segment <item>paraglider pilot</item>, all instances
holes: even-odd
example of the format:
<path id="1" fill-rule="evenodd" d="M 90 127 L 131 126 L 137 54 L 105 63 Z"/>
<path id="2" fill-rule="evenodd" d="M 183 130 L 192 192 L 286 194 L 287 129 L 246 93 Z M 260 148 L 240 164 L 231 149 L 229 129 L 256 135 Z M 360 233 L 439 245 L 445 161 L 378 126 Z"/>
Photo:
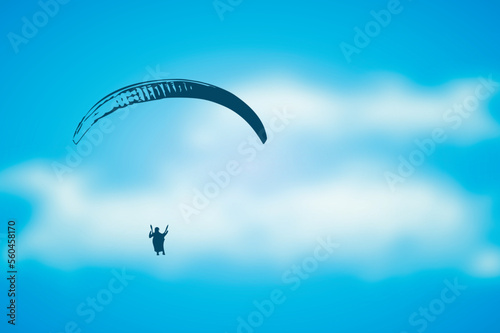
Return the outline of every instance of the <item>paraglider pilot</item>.
<path id="1" fill-rule="evenodd" d="M 149 238 L 153 238 L 152 242 L 153 244 L 154 250 L 159 256 L 159 252 L 162 252 L 164 256 L 165 255 L 164 246 L 164 239 L 168 232 L 168 224 L 167 226 L 164 232 L 165 233 L 161 233 L 160 234 L 159 227 L 155 227 L 155 231 L 153 234 L 153 229 L 151 224 L 150 226 L 151 230 L 149 234 Z"/>

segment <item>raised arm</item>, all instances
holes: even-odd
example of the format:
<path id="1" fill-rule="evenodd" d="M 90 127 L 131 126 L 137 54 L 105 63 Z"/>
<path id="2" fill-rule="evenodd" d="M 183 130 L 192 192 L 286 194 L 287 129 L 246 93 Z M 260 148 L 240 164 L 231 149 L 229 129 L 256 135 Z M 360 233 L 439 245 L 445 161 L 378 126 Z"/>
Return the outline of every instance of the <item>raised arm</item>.
<path id="1" fill-rule="evenodd" d="M 153 237 L 153 233 L 151 230 L 149 233 L 149 238 L 152 238 Z"/>

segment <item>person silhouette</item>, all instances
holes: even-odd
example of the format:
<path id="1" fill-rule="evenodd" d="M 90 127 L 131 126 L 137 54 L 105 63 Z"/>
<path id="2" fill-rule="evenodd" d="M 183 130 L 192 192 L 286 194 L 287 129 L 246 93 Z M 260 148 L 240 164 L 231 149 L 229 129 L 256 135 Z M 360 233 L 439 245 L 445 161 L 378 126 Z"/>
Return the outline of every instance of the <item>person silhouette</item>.
<path id="1" fill-rule="evenodd" d="M 153 238 L 152 242 L 153 244 L 154 250 L 159 256 L 159 252 L 162 252 L 164 256 L 165 255 L 164 246 L 164 239 L 168 232 L 168 224 L 167 226 L 164 232 L 165 233 L 161 233 L 160 234 L 159 227 L 155 227 L 155 231 L 153 234 L 153 229 L 151 224 L 150 226 L 151 230 L 149 234 L 149 238 Z"/>

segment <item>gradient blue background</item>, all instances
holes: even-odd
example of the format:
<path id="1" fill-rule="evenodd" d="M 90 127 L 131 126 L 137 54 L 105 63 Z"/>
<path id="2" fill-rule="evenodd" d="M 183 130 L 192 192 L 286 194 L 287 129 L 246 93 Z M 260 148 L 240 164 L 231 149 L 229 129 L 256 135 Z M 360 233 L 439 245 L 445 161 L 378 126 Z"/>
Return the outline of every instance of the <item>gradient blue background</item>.
<path id="1" fill-rule="evenodd" d="M 1 65 L 2 87 L 0 133 L 0 170 L 6 170 L 30 160 L 62 161 L 76 125 L 88 108 L 105 94 L 120 87 L 140 81 L 157 65 L 170 77 L 195 79 L 231 89 L 233 82 L 262 77 L 273 71 L 316 82 L 326 87 L 344 85 L 356 88 L 356 81 L 377 72 L 397 73 L 418 85 L 431 89 L 457 79 L 493 76 L 499 78 L 498 6 L 495 2 L 403 1 L 404 10 L 349 64 L 338 47 L 342 41 L 352 42 L 354 26 L 362 26 L 371 19 L 369 11 L 385 8 L 388 1 L 355 1 L 349 2 L 244 0 L 220 19 L 211 1 L 89 1 L 69 1 L 27 44 L 19 44 L 19 53 L 15 52 L 7 37 L 10 32 L 20 34 L 23 16 L 30 18 L 41 8 L 36 1 L 3 2 L 1 6 Z M 265 299 L 274 288 L 288 289 L 277 275 L 261 267 L 243 264 L 238 268 L 224 263 L 224 258 L 200 256 L 198 263 L 178 277 L 165 279 L 133 266 L 127 271 L 135 276 L 135 280 L 87 325 L 75 311 L 78 305 L 107 285 L 113 268 L 120 270 L 127 261 L 108 262 L 108 267 L 86 263 L 70 269 L 62 269 L 34 259 L 23 260 L 23 243 L 18 245 L 19 264 L 18 287 L 18 325 L 12 330 L 2 313 L 1 330 L 24 332 L 63 332 L 66 322 L 76 321 L 83 332 L 236 332 L 239 316 L 245 317 L 254 309 L 252 301 Z M 500 285 L 498 276 L 482 278 L 444 264 L 370 281 L 349 272 L 344 273 L 321 267 L 295 292 L 287 294 L 287 301 L 254 332 L 418 332 L 408 321 L 409 315 L 440 295 L 444 279 L 453 280 L 456 276 L 469 289 L 427 328 L 426 332 L 495 332 L 499 330 Z M 170 112 L 166 123 L 136 116 L 115 134 L 128 148 L 116 152 L 116 156 L 101 156 L 98 146 L 88 167 L 99 170 L 96 176 L 105 188 L 133 187 L 137 183 L 154 183 L 154 159 L 142 165 L 150 145 L 155 144 L 158 162 L 167 163 L 172 154 L 190 156 L 190 152 L 175 147 L 176 123 L 188 124 L 189 115 Z M 499 212 L 499 136 L 462 147 L 444 145 L 428 162 L 458 182 L 464 191 L 490 198 L 492 224 L 488 226 L 487 237 L 495 245 L 500 241 Z M 30 221 L 38 213 L 30 198 L 1 189 L 1 221 L 16 218 L 19 235 L 29 231 Z M 330 155 L 328 145 L 310 143 L 307 151 L 324 157 L 303 166 L 318 174 L 334 168 L 337 155 Z M 156 126 L 151 133 L 168 132 L 169 143 L 158 142 L 153 138 L 133 139 L 144 128 L 128 135 L 123 131 L 142 126 Z M 490 115 L 498 121 L 498 96 L 487 102 Z M 100 165 L 108 163 L 107 157 L 114 159 L 113 166 L 124 164 L 120 170 Z M 110 135 L 111 148 L 119 146 Z M 58 251 L 71 252 L 72 248 L 62 248 Z M 160 152 L 163 145 L 172 150 Z M 60 237 L 78 237 L 61 233 Z"/>

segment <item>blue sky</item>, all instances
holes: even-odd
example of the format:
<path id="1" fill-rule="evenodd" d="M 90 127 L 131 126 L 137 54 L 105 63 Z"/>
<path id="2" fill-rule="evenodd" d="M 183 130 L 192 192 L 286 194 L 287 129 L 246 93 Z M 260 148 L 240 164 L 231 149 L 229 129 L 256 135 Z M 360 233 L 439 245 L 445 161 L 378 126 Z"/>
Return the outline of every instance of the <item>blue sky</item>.
<path id="1" fill-rule="evenodd" d="M 500 326 L 495 310 L 499 305 L 500 252 L 498 151 L 500 144 L 497 4 L 489 2 L 402 1 L 310 2 L 260 1 L 96 1 L 57 3 L 40 1 L 4 4 L 1 13 L 2 90 L 0 132 L 0 193 L 3 223 L 16 219 L 18 246 L 18 331 L 63 332 L 133 332 L 159 328 L 168 332 L 370 332 L 497 332 Z M 254 109 L 267 128 L 269 139 L 265 145 L 255 144 L 256 135 L 240 118 L 221 106 L 198 100 L 166 100 L 142 104 L 117 112 L 95 126 L 77 147 L 71 142 L 75 127 L 91 106 L 111 91 L 143 80 L 182 78 L 212 83 L 236 94 Z M 166 239 L 166 256 L 157 257 L 147 236 L 150 224 L 171 229 Z M 347 43 L 358 50 L 347 58 L 341 47 Z M 356 44 L 358 28 L 368 34 L 363 45 Z M 5 233 L 0 234 L 2 255 L 6 261 Z M 375 23 L 375 16 L 385 17 L 384 24 Z"/>

